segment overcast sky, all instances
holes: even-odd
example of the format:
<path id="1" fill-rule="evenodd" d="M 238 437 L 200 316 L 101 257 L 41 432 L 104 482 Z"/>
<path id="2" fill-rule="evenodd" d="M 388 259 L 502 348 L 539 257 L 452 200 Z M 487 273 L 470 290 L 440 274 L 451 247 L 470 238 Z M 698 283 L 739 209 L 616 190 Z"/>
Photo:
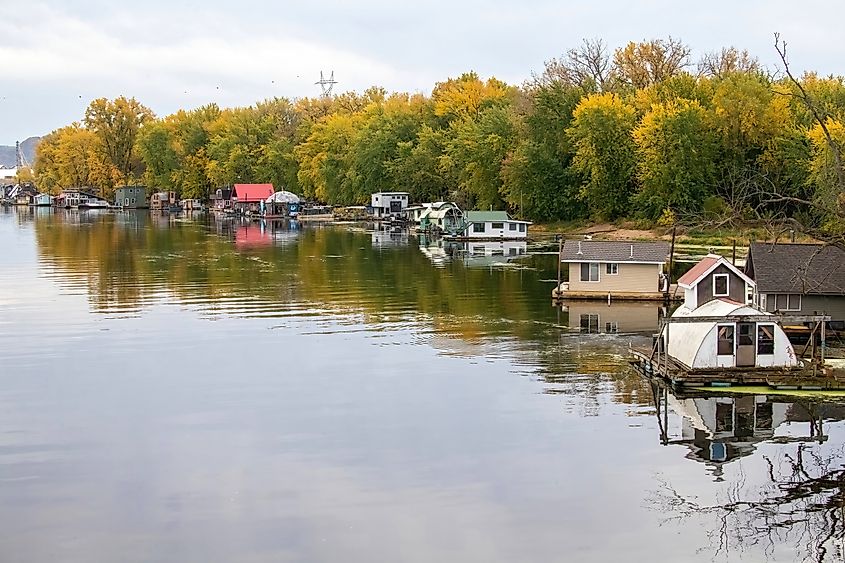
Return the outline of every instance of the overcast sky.
<path id="1" fill-rule="evenodd" d="M 845 74 L 845 43 L 842 28 L 845 3 L 834 1 L 739 0 L 706 2 L 597 0 L 571 1 L 439 0 L 428 2 L 301 0 L 295 2 L 147 0 L 133 3 L 96 0 L 41 1 L 0 0 L 0 11 L 4 16 L 0 29 L 0 144 L 10 144 L 81 119 L 90 100 L 99 97 L 134 96 L 160 116 L 215 101 L 222 106 L 248 105 L 273 96 L 299 97 L 319 95 L 319 73 L 334 71 L 338 90 L 362 90 L 373 84 L 392 90 L 430 92 L 435 83 L 469 70 L 518 84 L 543 67 L 543 61 L 556 57 L 585 38 L 603 38 L 612 50 L 629 42 L 672 35 L 691 45 L 694 61 L 703 53 L 731 45 L 746 49 L 773 69 L 777 60 L 771 35 L 778 30 L 789 43 L 790 59 L 795 70 L 813 69 L 823 74 Z"/>

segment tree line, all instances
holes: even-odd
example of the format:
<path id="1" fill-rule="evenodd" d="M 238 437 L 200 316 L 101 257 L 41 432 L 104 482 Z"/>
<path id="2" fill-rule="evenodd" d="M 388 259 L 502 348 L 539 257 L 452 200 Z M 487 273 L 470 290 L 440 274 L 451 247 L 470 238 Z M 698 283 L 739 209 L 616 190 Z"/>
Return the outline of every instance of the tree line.
<path id="1" fill-rule="evenodd" d="M 269 99 L 248 107 L 221 108 L 213 104 L 159 118 L 135 99 L 93 100 L 81 121 L 54 131 L 41 140 L 34 167 L 40 189 L 52 192 L 71 186 L 92 186 L 108 194 L 121 184 L 142 183 L 152 190 L 173 190 L 185 197 L 204 197 L 221 185 L 242 182 L 266 182 L 328 204 L 362 204 L 376 191 L 408 191 L 414 201 L 453 200 L 466 209 L 506 208 L 519 217 L 536 221 L 638 219 L 669 224 L 687 218 L 750 217 L 768 213 L 799 217 L 803 223 L 830 230 L 840 229 L 844 201 L 840 146 L 845 140 L 845 84 L 842 77 L 806 73 L 798 79 L 765 69 L 750 53 L 731 48 L 704 55 L 694 64 L 689 47 L 672 37 L 628 44 L 611 52 L 602 40 L 587 40 L 547 63 L 523 85 L 512 85 L 471 72 L 436 84 L 430 95 L 387 92 L 377 87 L 327 98 Z"/>

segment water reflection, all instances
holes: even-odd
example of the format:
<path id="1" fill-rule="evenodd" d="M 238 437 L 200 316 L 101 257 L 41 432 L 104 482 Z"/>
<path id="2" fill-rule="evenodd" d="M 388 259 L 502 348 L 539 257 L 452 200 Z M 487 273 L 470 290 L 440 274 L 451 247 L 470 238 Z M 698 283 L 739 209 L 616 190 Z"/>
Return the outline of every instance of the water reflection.
<path id="1" fill-rule="evenodd" d="M 566 326 L 573 330 L 578 330 L 584 333 L 599 334 L 634 333 L 652 334 L 657 331 L 660 318 L 666 314 L 666 308 L 651 302 L 625 301 L 615 301 L 611 303 L 600 300 L 566 300 L 560 306 L 562 311 L 566 316 L 564 321 Z"/>
<path id="2" fill-rule="evenodd" d="M 733 395 L 677 392 L 654 382 L 652 387 L 661 444 L 673 447 L 681 447 L 687 451 L 684 457 L 702 465 L 715 482 L 724 485 L 710 502 L 686 492 L 665 475 L 651 499 L 656 509 L 666 512 L 665 521 L 688 524 L 690 520 L 708 529 L 708 543 L 703 549 L 728 559 L 761 547 L 768 556 L 776 560 L 785 555 L 788 560 L 836 561 L 843 556 L 841 543 L 845 536 L 845 448 L 840 437 L 832 442 L 829 427 L 841 431 L 840 421 L 845 420 L 845 405 L 828 400 L 763 394 Z"/>
<path id="3" fill-rule="evenodd" d="M 564 311 L 549 304 L 557 257 L 493 245 L 483 253 L 370 227 L 299 225 L 293 222 L 250 222 L 207 216 L 191 219 L 138 212 L 104 213 L 0 211 L 0 236 L 4 250 L 0 272 L 0 340 L 5 344 L 0 388 L 0 483 L 0 518 L 5 524 L 0 553 L 21 554 L 18 560 L 158 560 L 357 561 L 390 560 L 578 561 L 647 560 L 658 550 L 670 560 L 712 560 L 726 511 L 747 538 L 753 525 L 786 530 L 793 519 L 830 532 L 815 519 L 838 500 L 845 426 L 834 403 L 813 404 L 777 397 L 670 396 L 654 389 L 626 365 L 627 346 L 648 343 L 660 312 L 655 306 L 578 302 Z M 750 559 L 794 560 L 798 541 L 776 536 L 771 549 L 745 544 Z M 748 504 L 762 499 L 774 517 Z"/>

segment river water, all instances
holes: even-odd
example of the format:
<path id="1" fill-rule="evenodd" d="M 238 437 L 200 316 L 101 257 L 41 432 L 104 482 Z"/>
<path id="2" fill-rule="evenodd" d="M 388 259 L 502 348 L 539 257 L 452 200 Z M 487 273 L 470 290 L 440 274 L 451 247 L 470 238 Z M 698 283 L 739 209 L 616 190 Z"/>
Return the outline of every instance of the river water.
<path id="1" fill-rule="evenodd" d="M 655 306 L 573 303 L 565 311 L 549 303 L 557 263 L 537 245 L 455 249 L 401 233 L 356 226 L 264 224 L 139 214 L 13 209 L 0 210 L 0 559 L 5 562 L 75 561 L 410 561 L 836 561 L 842 557 L 844 403 L 773 395 L 677 396 L 644 382 L 625 365 L 627 346 L 648 344 L 660 312 Z"/>

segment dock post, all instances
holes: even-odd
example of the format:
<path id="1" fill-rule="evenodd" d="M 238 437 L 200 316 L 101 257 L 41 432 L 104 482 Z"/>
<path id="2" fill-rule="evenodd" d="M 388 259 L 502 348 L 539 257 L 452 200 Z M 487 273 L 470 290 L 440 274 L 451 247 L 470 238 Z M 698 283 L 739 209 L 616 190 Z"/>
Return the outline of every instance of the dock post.
<path id="1" fill-rule="evenodd" d="M 820 350 L 820 364 L 824 370 L 825 357 L 826 339 L 826 331 L 825 322 L 823 319 L 821 322 L 820 335 L 821 335 Z"/>
<path id="2" fill-rule="evenodd" d="M 562 257 L 563 239 L 563 235 L 557 235 L 558 240 L 559 244 L 559 249 L 557 269 L 557 286 L 556 291 L 558 300 L 561 296 L 561 269 Z"/>

